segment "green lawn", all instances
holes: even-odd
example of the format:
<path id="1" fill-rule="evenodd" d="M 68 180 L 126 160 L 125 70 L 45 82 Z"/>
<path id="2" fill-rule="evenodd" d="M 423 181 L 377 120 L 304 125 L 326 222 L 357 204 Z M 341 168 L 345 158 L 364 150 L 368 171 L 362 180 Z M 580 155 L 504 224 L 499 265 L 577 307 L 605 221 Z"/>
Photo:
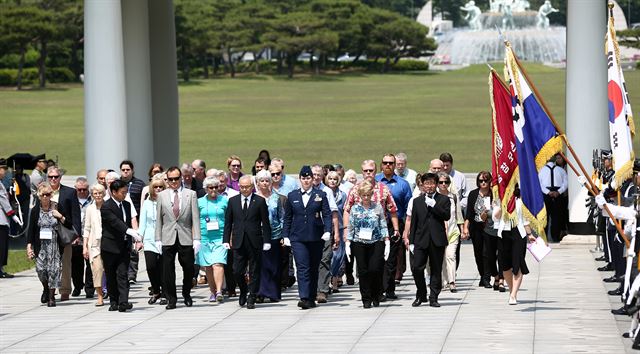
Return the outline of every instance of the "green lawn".
<path id="1" fill-rule="evenodd" d="M 9 250 L 9 255 L 7 267 L 6 265 L 3 270 L 9 273 L 12 274 L 35 267 L 35 261 L 32 261 L 27 258 L 25 249 L 17 249 L 15 250 Z"/>
<path id="2" fill-rule="evenodd" d="M 356 169 L 362 160 L 370 158 L 379 160 L 384 153 L 403 151 L 409 155 L 409 165 L 421 170 L 429 160 L 448 150 L 454 155 L 457 168 L 464 171 L 476 171 L 490 167 L 490 109 L 487 85 L 488 75 L 486 66 L 481 65 L 447 73 L 372 74 L 351 74 L 298 77 L 292 80 L 270 76 L 250 76 L 233 79 L 216 79 L 180 85 L 180 116 L 181 160 L 188 161 L 202 157 L 211 167 L 223 167 L 228 154 L 236 154 L 251 163 L 260 149 L 268 149 L 273 156 L 283 157 L 287 162 L 289 173 L 294 173 L 304 163 L 341 163 Z M 37 90 L 20 92 L 8 89 L 0 91 L 0 117 L 3 129 L 0 157 L 17 152 L 47 153 L 49 157 L 59 156 L 60 164 L 72 174 L 84 174 L 83 101 L 82 86 L 74 85 L 41 91 Z M 532 64 L 524 64 L 555 117 L 563 126 L 565 118 L 565 71 Z M 632 102 L 640 102 L 640 74 L 634 71 L 625 73 Z M 147 170 L 145 165 L 139 172 Z"/>

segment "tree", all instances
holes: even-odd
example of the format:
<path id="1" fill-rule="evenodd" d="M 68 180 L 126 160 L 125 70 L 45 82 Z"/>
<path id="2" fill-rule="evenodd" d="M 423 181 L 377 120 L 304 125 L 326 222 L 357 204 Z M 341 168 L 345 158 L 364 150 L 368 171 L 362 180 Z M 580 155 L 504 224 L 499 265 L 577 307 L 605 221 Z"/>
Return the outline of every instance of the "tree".
<path id="1" fill-rule="evenodd" d="M 5 53 L 18 53 L 20 57 L 19 61 L 17 78 L 16 83 L 18 91 L 22 89 L 22 76 L 25 59 L 25 54 L 29 46 L 37 37 L 37 26 L 34 26 L 33 19 L 41 18 L 41 10 L 34 6 L 1 5 L 0 10 L 0 26 L 3 30 L 0 39 L 0 45 Z"/>

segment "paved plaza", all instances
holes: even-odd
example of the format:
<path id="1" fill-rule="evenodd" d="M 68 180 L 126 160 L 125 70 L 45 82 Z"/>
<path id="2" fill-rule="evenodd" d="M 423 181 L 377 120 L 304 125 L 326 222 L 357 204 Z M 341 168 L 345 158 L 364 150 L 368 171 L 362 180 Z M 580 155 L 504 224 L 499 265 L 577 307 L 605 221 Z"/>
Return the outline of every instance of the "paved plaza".
<path id="1" fill-rule="evenodd" d="M 127 313 L 108 312 L 106 307 L 94 307 L 94 299 L 74 298 L 51 309 L 39 303 L 41 288 L 34 271 L 23 272 L 11 280 L 0 280 L 0 352 L 111 352 L 174 352 L 185 353 L 208 352 L 282 352 L 305 353 L 309 352 L 338 353 L 354 352 L 487 353 L 505 352 L 516 353 L 554 353 L 577 352 L 621 353 L 630 352 L 631 341 L 620 336 L 629 327 L 629 318 L 610 314 L 611 308 L 621 307 L 619 301 L 605 293 L 614 286 L 602 282 L 600 278 L 609 274 L 595 271 L 597 265 L 588 245 L 553 245 L 553 251 L 540 265 L 528 255 L 527 260 L 531 273 L 525 277 L 517 306 L 508 306 L 508 294 L 479 287 L 471 244 L 463 244 L 462 260 L 458 273 L 458 293 L 443 292 L 440 298 L 441 308 L 411 307 L 415 289 L 408 271 L 398 290 L 399 300 L 384 303 L 378 308 L 362 309 L 357 286 L 343 286 L 339 294 L 332 295 L 329 302 L 311 310 L 304 311 L 297 308 L 296 289 L 285 291 L 282 302 L 273 304 L 258 304 L 255 310 L 239 308 L 236 297 L 222 304 L 207 303 L 208 289 L 204 285 L 193 290 L 194 306 L 187 309 L 180 301 L 176 310 L 166 311 L 163 306 L 146 304 L 148 297 L 146 273 L 142 262 L 138 282 L 131 290 L 133 310 Z"/>

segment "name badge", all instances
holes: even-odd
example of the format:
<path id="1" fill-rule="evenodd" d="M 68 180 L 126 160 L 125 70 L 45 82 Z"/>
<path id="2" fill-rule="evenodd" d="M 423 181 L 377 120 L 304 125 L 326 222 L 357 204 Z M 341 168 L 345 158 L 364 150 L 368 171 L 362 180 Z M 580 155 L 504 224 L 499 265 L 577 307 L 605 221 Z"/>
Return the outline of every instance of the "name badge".
<path id="1" fill-rule="evenodd" d="M 49 228 L 44 228 L 40 229 L 40 239 L 43 240 L 51 240 L 52 238 L 52 230 Z"/>
<path id="2" fill-rule="evenodd" d="M 372 238 L 373 229 L 371 228 L 361 228 L 360 231 L 359 236 L 357 236 L 361 239 L 366 240 L 371 240 Z"/>
<path id="3" fill-rule="evenodd" d="M 214 221 L 211 221 L 206 224 L 207 228 L 207 231 L 214 231 L 219 230 L 219 225 L 217 220 L 212 220 Z"/>

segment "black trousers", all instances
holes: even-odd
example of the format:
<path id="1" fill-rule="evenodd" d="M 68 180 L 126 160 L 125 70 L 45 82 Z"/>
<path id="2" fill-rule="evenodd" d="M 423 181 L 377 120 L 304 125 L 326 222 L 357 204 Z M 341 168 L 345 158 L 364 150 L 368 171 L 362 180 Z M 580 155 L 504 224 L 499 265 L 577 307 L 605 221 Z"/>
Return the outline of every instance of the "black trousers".
<path id="1" fill-rule="evenodd" d="M 163 245 L 162 249 L 163 269 L 163 287 L 168 303 L 173 304 L 177 303 L 176 283 L 175 262 L 176 254 L 177 254 L 179 262 L 183 270 L 183 278 L 182 293 L 183 297 L 189 296 L 192 285 L 192 281 L 194 270 L 193 266 L 195 257 L 192 245 L 181 246 L 177 237 L 174 245 L 166 246 Z"/>
<path id="2" fill-rule="evenodd" d="M 411 267 L 413 277 L 417 288 L 416 297 L 426 301 L 427 291 L 425 278 L 424 274 L 427 262 L 429 262 L 430 272 L 430 289 L 429 300 L 433 302 L 437 300 L 442 287 L 442 267 L 446 246 L 439 247 L 434 245 L 431 243 L 426 249 L 415 247 L 414 250 Z"/>
<path id="3" fill-rule="evenodd" d="M 237 286 L 233 270 L 234 259 L 233 254 L 234 252 L 231 250 L 227 252 L 227 261 L 224 267 L 224 273 L 227 293 L 231 292 L 235 292 L 236 286 Z"/>
<path id="4" fill-rule="evenodd" d="M 401 237 L 393 240 L 392 236 L 394 232 L 393 226 L 390 220 L 388 220 L 388 230 L 390 237 L 390 253 L 388 258 L 385 263 L 383 275 L 383 285 L 385 293 L 395 293 L 395 286 L 396 272 L 398 267 L 397 265 L 397 261 L 399 249 L 404 248 L 404 244 Z M 401 236 L 404 229 L 404 221 L 400 219 L 398 220 L 399 232 Z"/>
<path id="5" fill-rule="evenodd" d="M 139 252 L 133 248 L 130 251 L 130 263 L 128 271 L 128 279 L 130 280 L 134 280 L 134 282 L 137 278 L 139 259 Z"/>
<path id="6" fill-rule="evenodd" d="M 8 261 L 9 241 L 9 227 L 6 225 L 0 225 L 0 267 L 6 266 Z"/>
<path id="7" fill-rule="evenodd" d="M 109 252 L 101 251 L 104 269 L 106 276 L 108 293 L 111 304 L 124 304 L 128 302 L 129 294 L 129 285 L 127 275 L 129 265 L 130 257 L 128 250 L 122 252 L 118 254 Z"/>
<path id="8" fill-rule="evenodd" d="M 544 195 L 544 202 L 548 217 L 547 220 L 547 234 L 550 240 L 557 242 L 561 241 L 561 234 L 566 228 L 568 216 L 568 211 L 566 210 L 568 206 L 568 199 L 565 195 L 560 195 L 556 198 L 553 198 L 547 195 Z"/>
<path id="9" fill-rule="evenodd" d="M 470 236 L 472 241 L 475 261 L 478 273 L 480 276 L 482 281 L 488 281 L 485 274 L 484 267 L 484 245 L 485 235 L 481 227 L 474 225 L 475 222 L 471 221 L 472 224 L 469 227 Z"/>
<path id="10" fill-rule="evenodd" d="M 86 261 L 83 256 L 83 245 L 74 245 L 70 248 L 72 249 L 71 268 L 71 276 L 74 289 L 82 289 L 85 285 L 84 280 L 85 282 L 85 265 Z"/>
<path id="11" fill-rule="evenodd" d="M 486 281 L 489 281 L 490 277 L 496 277 L 500 279 L 504 279 L 502 271 L 503 268 L 502 263 L 502 240 L 499 236 L 494 236 L 484 233 L 485 236 L 483 256 L 484 264 L 485 277 Z"/>
<path id="12" fill-rule="evenodd" d="M 249 297 L 256 297 L 259 291 L 260 285 L 261 263 L 262 249 L 253 248 L 245 239 L 240 248 L 233 249 L 234 257 L 233 270 L 235 279 L 240 289 L 240 295 L 249 293 Z M 246 282 L 244 277 L 247 267 L 249 272 L 249 283 Z"/>
<path id="13" fill-rule="evenodd" d="M 359 288 L 361 295 L 362 301 L 371 301 L 381 296 L 383 292 L 383 271 L 385 263 L 384 256 L 384 250 L 385 246 L 383 241 L 379 241 L 371 244 L 367 244 L 359 242 L 352 242 L 351 247 L 352 253 L 356 261 L 359 277 Z"/>
<path id="14" fill-rule="evenodd" d="M 626 264 L 626 258 L 624 255 L 624 242 L 618 233 L 615 227 L 609 223 L 607 225 L 607 234 L 608 244 L 610 252 L 611 262 L 613 265 L 615 273 L 615 276 L 622 276 L 625 274 Z"/>
<path id="15" fill-rule="evenodd" d="M 162 255 L 154 252 L 148 251 L 144 251 L 145 260 L 147 271 L 148 277 L 150 281 L 153 293 L 154 294 L 160 294 L 162 290 L 163 260 Z"/>
<path id="16" fill-rule="evenodd" d="M 287 288 L 289 281 L 289 263 L 291 252 L 291 247 L 283 245 L 281 249 L 280 258 L 280 267 L 281 273 L 280 277 L 281 281 L 281 288 Z"/>

